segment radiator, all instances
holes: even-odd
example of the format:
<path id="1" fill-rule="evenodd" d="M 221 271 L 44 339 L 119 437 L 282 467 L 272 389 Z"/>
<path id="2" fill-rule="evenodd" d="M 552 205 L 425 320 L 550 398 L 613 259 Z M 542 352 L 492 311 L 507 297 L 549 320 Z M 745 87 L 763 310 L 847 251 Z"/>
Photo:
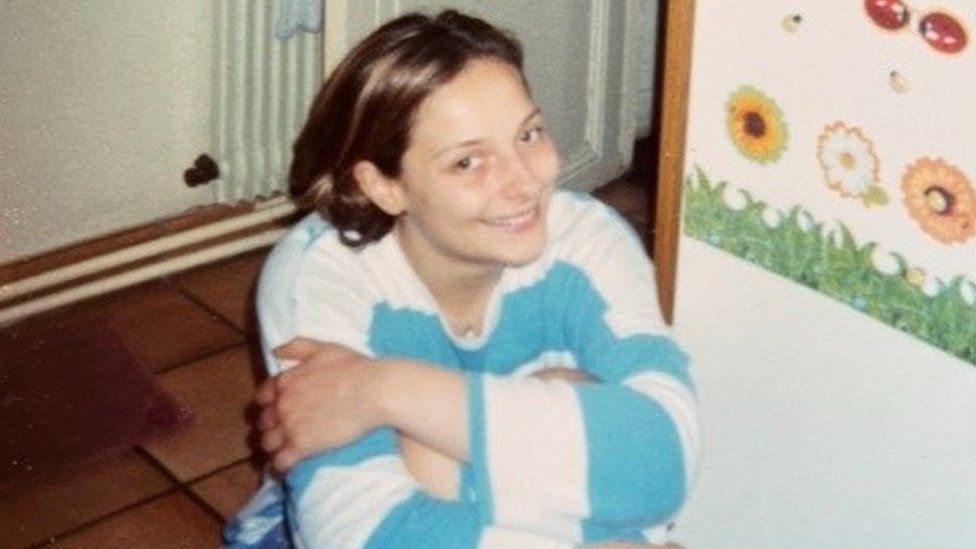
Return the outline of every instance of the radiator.
<path id="1" fill-rule="evenodd" d="M 213 157 L 218 166 L 220 175 L 212 184 L 217 202 L 230 203 L 268 196 L 287 189 L 286 177 L 291 158 L 291 145 L 303 123 L 312 100 L 322 81 L 322 33 L 300 32 L 285 41 L 274 37 L 274 25 L 282 2 L 267 0 L 216 0 L 215 5 L 215 40 L 214 53 L 215 81 L 212 127 Z"/>

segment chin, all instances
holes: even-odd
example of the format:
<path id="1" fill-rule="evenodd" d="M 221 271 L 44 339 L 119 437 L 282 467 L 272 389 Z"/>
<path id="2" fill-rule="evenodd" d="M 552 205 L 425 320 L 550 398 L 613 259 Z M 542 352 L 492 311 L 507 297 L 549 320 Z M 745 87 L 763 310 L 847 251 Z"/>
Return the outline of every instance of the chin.
<path id="1" fill-rule="evenodd" d="M 545 234 L 539 236 L 535 242 L 526 242 L 516 246 L 511 246 L 501 251 L 499 255 L 500 262 L 506 266 L 513 267 L 520 267 L 528 264 L 538 259 L 542 256 L 546 242 Z"/>

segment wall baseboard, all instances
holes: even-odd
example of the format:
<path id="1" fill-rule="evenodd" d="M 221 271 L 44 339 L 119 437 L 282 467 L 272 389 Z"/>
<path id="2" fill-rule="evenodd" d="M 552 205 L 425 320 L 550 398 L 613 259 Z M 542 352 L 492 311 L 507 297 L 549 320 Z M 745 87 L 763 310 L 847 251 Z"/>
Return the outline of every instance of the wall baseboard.
<path id="1" fill-rule="evenodd" d="M 284 196 L 270 200 L 233 207 L 224 207 L 205 213 L 195 212 L 158 224 L 144 226 L 78 244 L 35 257 L 0 266 L 0 327 L 34 315 L 151 280 L 224 259 L 273 244 L 285 230 L 287 223 L 296 213 L 296 206 Z"/>

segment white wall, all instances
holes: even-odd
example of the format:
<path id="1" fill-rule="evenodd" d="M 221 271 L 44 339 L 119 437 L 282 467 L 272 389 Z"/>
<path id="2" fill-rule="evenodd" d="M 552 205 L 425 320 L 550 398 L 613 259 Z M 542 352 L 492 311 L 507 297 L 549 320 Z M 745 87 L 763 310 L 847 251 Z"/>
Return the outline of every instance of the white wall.
<path id="1" fill-rule="evenodd" d="M 32 2 L 28 0 L 1 0 L 0 11 L 0 155 L 0 264 L 128 227 L 179 214 L 191 207 L 212 202 L 213 192 L 204 186 L 189 190 L 182 182 L 182 173 L 198 154 L 209 151 L 210 141 L 213 30 L 211 2 L 195 0 L 90 0 L 86 2 Z M 633 125 L 640 136 L 649 132 L 653 53 L 657 20 L 657 0 L 627 0 L 627 31 L 636 37 L 625 54 L 628 73 L 624 100 L 635 106 Z"/>
<path id="2" fill-rule="evenodd" d="M 182 173 L 197 155 L 207 150 L 210 139 L 211 58 L 212 40 L 211 3 L 194 0 L 90 0 L 83 2 L 35 2 L 27 0 L 4 0 L 0 5 L 0 202 L 0 263 L 119 229 L 169 216 L 212 200 L 208 188 L 189 189 L 182 183 Z"/>
<path id="3" fill-rule="evenodd" d="M 854 309 L 691 238 L 681 238 L 675 324 L 677 337 L 690 353 L 702 405 L 705 434 L 704 465 L 692 498 L 679 523 L 678 540 L 692 548 L 937 547 L 967 549 L 976 546 L 976 370 L 969 364 L 872 319 Z"/>
<path id="4" fill-rule="evenodd" d="M 702 404 L 705 438 L 704 463 L 696 490 L 680 522 L 678 539 L 692 548 L 968 548 L 976 547 L 976 367 L 841 302 L 685 235 L 679 245 L 675 330 L 691 355 Z M 864 13 L 863 3 L 750 0 L 731 10 L 720 0 L 697 1 L 685 173 L 700 165 L 714 181 L 721 180 L 782 211 L 801 205 L 818 222 L 847 224 L 860 245 L 877 241 L 946 281 L 960 273 L 972 280 L 973 240 L 951 247 L 929 238 L 905 212 L 900 177 L 906 163 L 922 155 L 941 156 L 973 175 L 974 129 L 972 91 L 976 81 L 973 46 L 955 57 L 934 53 L 911 27 L 898 34 L 877 29 Z M 824 125 L 837 118 L 862 128 L 873 139 L 881 165 L 879 183 L 891 197 L 889 205 L 868 210 L 860 201 L 843 198 L 826 186 L 816 159 L 816 140 Z M 790 130 L 788 145 L 779 158 L 764 164 L 751 162 L 733 148 L 726 124 L 726 98 L 741 85 L 755 86 L 774 97 Z M 895 93 L 886 79 L 894 67 L 912 81 L 909 93 Z M 947 1 L 945 7 L 970 24 L 976 16 L 971 2 Z M 781 25 L 784 16 L 801 13 L 804 24 L 790 33 Z M 925 123 L 905 112 L 925 112 Z M 739 195 L 730 189 L 726 201 Z"/>

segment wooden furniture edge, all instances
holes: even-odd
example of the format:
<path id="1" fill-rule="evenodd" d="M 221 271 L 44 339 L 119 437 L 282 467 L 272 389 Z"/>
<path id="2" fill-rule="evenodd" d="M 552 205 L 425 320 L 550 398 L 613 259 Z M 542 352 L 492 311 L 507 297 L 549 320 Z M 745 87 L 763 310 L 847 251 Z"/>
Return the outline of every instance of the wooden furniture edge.
<path id="1" fill-rule="evenodd" d="M 668 325 L 673 323 L 680 222 L 681 190 L 684 173 L 684 160 L 694 14 L 694 0 L 666 0 L 663 5 L 664 29 L 663 50 L 663 75 L 659 98 L 660 133 L 657 160 L 657 191 L 653 251 L 658 298 L 662 313 Z"/>

